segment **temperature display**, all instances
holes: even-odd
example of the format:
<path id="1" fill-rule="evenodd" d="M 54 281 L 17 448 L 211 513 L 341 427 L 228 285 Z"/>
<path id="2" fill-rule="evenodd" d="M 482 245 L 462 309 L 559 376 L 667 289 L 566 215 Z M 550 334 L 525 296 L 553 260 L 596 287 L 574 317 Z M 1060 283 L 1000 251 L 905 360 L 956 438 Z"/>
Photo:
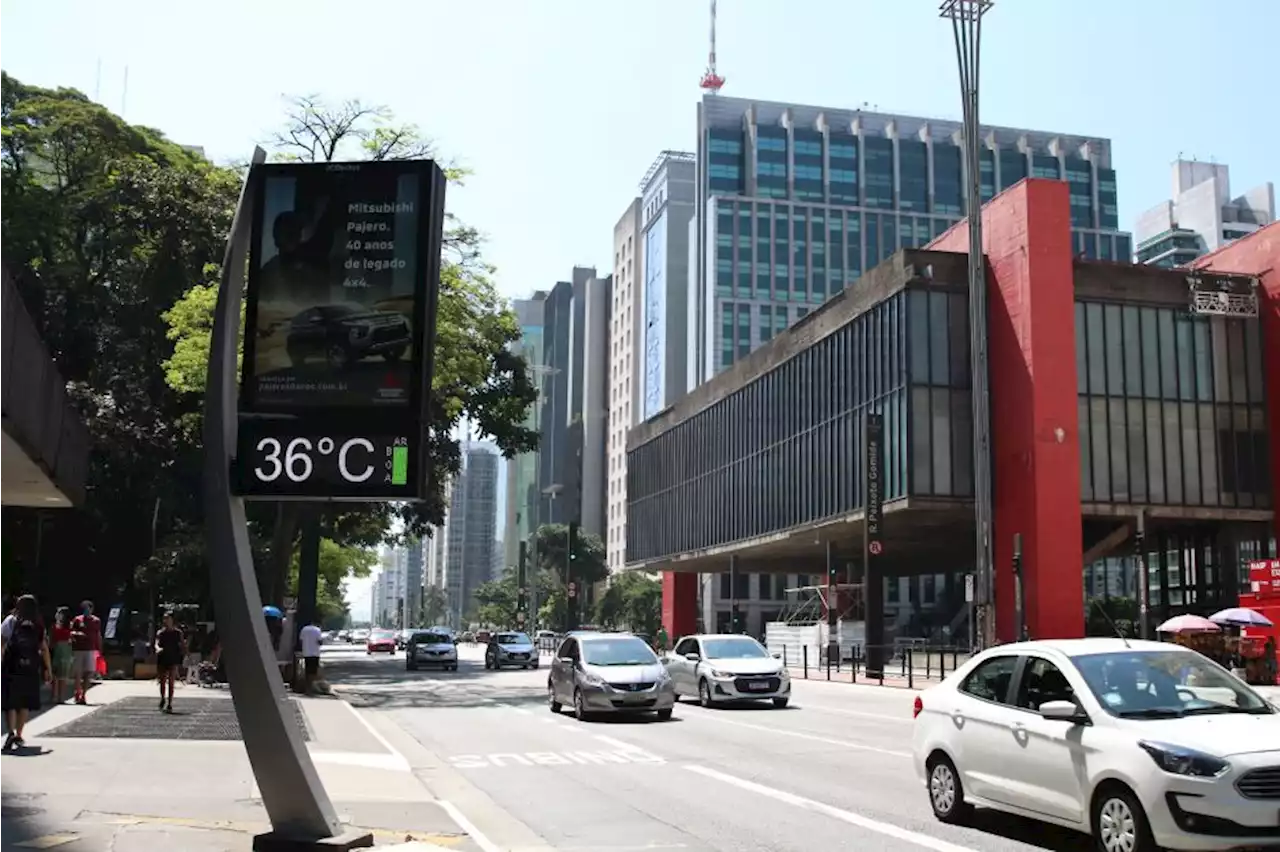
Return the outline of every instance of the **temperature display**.
<path id="1" fill-rule="evenodd" d="M 240 495 L 275 499 L 304 498 L 413 500 L 418 498 L 416 449 L 406 435 L 339 433 L 300 434 L 295 424 L 277 421 L 247 421 L 241 424 L 236 471 Z"/>

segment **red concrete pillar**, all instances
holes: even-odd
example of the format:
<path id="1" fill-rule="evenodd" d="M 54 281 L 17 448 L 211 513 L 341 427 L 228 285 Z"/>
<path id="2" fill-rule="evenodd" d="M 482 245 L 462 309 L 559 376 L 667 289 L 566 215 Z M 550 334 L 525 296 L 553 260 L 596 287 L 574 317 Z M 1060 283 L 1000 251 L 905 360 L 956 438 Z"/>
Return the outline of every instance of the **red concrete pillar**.
<path id="1" fill-rule="evenodd" d="M 993 482 L 993 557 L 995 565 L 997 634 L 1002 642 L 1016 638 L 1012 558 L 1014 533 L 1022 534 L 1024 589 L 1027 627 L 1033 638 L 1071 638 L 1084 636 L 1080 459 L 1075 351 L 1073 258 L 1068 186 L 1061 181 L 1023 180 L 987 203 L 983 209 L 983 233 L 987 267 Z M 967 252 L 968 228 L 962 223 L 937 239 L 929 248 Z"/>
<path id="2" fill-rule="evenodd" d="M 1274 506 L 1276 495 L 1280 495 L 1280 417 L 1280 221 L 1264 228 L 1192 263 L 1192 267 L 1216 272 L 1255 276 L 1260 280 L 1260 312 L 1263 324 L 1264 368 L 1270 428 L 1270 471 Z M 1280 513 L 1276 513 L 1274 520 L 1276 535 L 1280 538 Z"/>
<path id="3" fill-rule="evenodd" d="M 667 572 L 662 575 L 662 623 L 673 646 L 680 637 L 693 634 L 697 631 L 698 580 L 700 575 L 693 573 L 679 573 Z"/>

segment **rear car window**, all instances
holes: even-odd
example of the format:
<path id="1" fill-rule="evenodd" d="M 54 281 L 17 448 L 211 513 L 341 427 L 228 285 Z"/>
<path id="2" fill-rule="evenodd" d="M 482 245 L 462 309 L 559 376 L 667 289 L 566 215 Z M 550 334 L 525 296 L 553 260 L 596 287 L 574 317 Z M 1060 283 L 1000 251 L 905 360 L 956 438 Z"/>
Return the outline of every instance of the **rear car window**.
<path id="1" fill-rule="evenodd" d="M 418 633 L 413 636 L 413 641 L 418 644 L 447 644 L 452 642 L 447 636 L 442 634 L 428 633 Z"/>
<path id="2" fill-rule="evenodd" d="M 987 660 L 980 664 L 970 673 L 959 687 L 960 691 L 980 699 L 1001 703 L 1007 703 L 1009 688 L 1018 658 L 1014 656 L 1001 656 Z"/>

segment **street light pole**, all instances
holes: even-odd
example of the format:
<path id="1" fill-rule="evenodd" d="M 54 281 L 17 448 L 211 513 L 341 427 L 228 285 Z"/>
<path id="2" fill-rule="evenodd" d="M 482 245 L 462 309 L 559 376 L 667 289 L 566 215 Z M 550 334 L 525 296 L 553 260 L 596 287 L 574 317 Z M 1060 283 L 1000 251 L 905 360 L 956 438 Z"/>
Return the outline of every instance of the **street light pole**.
<path id="1" fill-rule="evenodd" d="M 992 515 L 987 302 L 981 222 L 981 173 L 979 107 L 979 65 L 982 16 L 992 7 L 992 0 L 942 0 L 939 15 L 952 21 L 963 105 L 964 144 L 967 179 L 967 215 L 969 230 L 968 276 L 973 424 L 973 472 L 976 538 L 975 580 L 976 611 L 979 619 L 977 638 L 983 648 L 996 643 L 994 567 L 992 556 Z"/>

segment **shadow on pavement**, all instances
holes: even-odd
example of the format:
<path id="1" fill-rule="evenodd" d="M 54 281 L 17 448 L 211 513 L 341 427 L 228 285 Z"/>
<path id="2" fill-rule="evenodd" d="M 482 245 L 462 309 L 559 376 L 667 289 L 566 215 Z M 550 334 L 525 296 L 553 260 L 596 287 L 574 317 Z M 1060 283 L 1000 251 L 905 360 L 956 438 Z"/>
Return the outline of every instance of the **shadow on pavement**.
<path id="1" fill-rule="evenodd" d="M 968 827 L 982 832 L 1054 852 L 1087 852 L 1095 848 L 1090 838 L 1080 833 L 992 810 L 977 809 Z"/>
<path id="2" fill-rule="evenodd" d="M 492 707 L 498 705 L 526 707 L 545 704 L 544 683 L 519 683 L 509 679 L 520 670 L 486 671 L 481 661 L 462 659 L 457 672 L 443 672 L 436 670 L 406 671 L 402 655 L 392 662 L 381 659 L 374 660 L 353 656 L 323 660 L 323 677 L 341 697 L 356 706 L 379 709 L 458 709 Z"/>

